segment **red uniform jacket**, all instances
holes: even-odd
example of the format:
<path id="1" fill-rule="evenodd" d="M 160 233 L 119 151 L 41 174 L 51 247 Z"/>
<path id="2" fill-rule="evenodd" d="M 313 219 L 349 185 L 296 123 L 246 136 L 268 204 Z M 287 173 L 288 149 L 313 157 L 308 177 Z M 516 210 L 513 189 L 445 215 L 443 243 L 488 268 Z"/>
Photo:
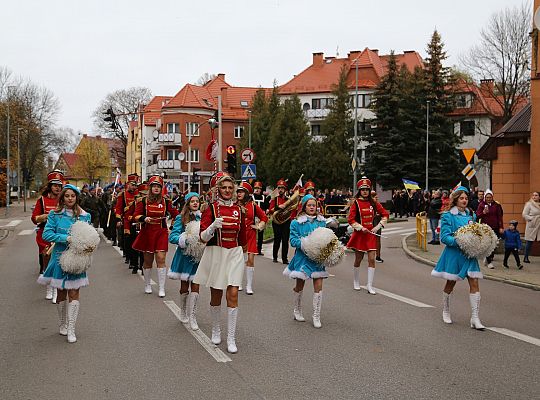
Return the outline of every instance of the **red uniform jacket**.
<path id="1" fill-rule="evenodd" d="M 132 215 L 129 211 L 130 206 L 133 204 L 135 200 L 136 192 L 132 193 L 126 190 L 119 195 L 116 202 L 115 209 L 115 213 L 117 218 L 123 221 L 124 232 L 129 234 Z"/>
<path id="2" fill-rule="evenodd" d="M 156 219 L 146 224 L 157 225 L 159 224 L 163 227 L 167 227 L 166 219 L 167 213 L 170 215 L 173 220 L 177 217 L 179 213 L 177 209 L 173 207 L 170 200 L 164 199 L 158 202 L 149 202 L 147 197 L 145 197 L 136 203 L 134 212 L 132 218 L 133 222 L 143 222 L 146 217 L 154 218 Z"/>
<path id="3" fill-rule="evenodd" d="M 36 237 L 36 241 L 38 245 L 40 253 L 43 253 L 50 245 L 50 243 L 42 239 L 42 235 L 46 222 L 47 221 L 38 223 L 36 219 L 39 215 L 48 214 L 52 210 L 56 209 L 58 202 L 58 198 L 51 198 L 47 196 L 42 196 L 37 199 L 36 204 L 32 213 L 31 219 L 33 223 L 37 225 L 38 228 Z"/>
<path id="4" fill-rule="evenodd" d="M 379 214 L 383 218 L 389 218 L 389 213 L 380 203 L 376 202 L 376 210 L 374 210 L 369 200 L 358 199 L 351 205 L 348 219 L 348 223 L 351 225 L 355 223 L 355 222 L 359 223 L 364 227 L 371 230 L 374 226 L 373 221 L 375 214 Z"/>
<path id="5" fill-rule="evenodd" d="M 200 232 L 204 232 L 212 223 L 218 217 L 223 218 L 223 227 L 216 230 L 213 238 L 208 241 L 207 246 L 218 246 L 229 249 L 241 246 L 245 246 L 247 242 L 246 237 L 246 228 L 244 220 L 244 216 L 239 205 L 235 204 L 227 206 L 218 201 L 211 204 L 202 214 L 200 225 Z"/>

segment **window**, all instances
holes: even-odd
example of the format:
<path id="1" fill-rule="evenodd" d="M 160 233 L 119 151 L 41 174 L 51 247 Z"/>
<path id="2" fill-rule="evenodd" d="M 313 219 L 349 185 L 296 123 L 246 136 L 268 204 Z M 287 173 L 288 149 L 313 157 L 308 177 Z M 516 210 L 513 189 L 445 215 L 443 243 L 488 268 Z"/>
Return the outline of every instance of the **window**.
<path id="1" fill-rule="evenodd" d="M 357 100 L 358 108 L 369 108 L 371 104 L 371 94 L 359 94 Z"/>
<path id="2" fill-rule="evenodd" d="M 241 100 L 240 103 L 241 107 L 246 108 L 250 105 L 249 104 L 247 100 Z"/>
<path id="3" fill-rule="evenodd" d="M 170 160 L 179 160 L 179 158 L 180 150 L 174 149 L 168 149 L 167 152 L 167 159 Z"/>
<path id="4" fill-rule="evenodd" d="M 460 135 L 463 136 L 474 136 L 475 134 L 475 121 L 461 121 L 460 124 Z"/>
<path id="5" fill-rule="evenodd" d="M 186 134 L 188 137 L 191 136 L 199 136 L 199 123 L 193 122 L 187 122 L 186 125 Z"/>
<path id="6" fill-rule="evenodd" d="M 321 125 L 317 125 L 319 124 L 315 125 L 311 125 L 311 135 L 313 136 L 317 136 L 321 134 Z"/>
<path id="7" fill-rule="evenodd" d="M 321 107 L 321 99 L 312 99 L 312 109 L 320 109 Z"/>
<path id="8" fill-rule="evenodd" d="M 241 139 L 244 135 L 244 126 L 235 126 L 234 129 L 234 138 L 239 139 Z"/>
<path id="9" fill-rule="evenodd" d="M 310 110 L 310 104 L 308 103 L 304 103 L 303 106 L 303 111 L 305 112 L 309 110 Z"/>
<path id="10" fill-rule="evenodd" d="M 111 172 L 111 177 L 114 178 L 116 177 L 116 172 L 117 171 L 113 170 Z"/>
<path id="11" fill-rule="evenodd" d="M 467 94 L 458 94 L 455 99 L 455 104 L 456 108 L 470 108 L 472 105 L 472 99 L 471 95 Z"/>
<path id="12" fill-rule="evenodd" d="M 167 133 L 180 133 L 179 128 L 179 123 L 168 123 L 167 126 Z"/>
<path id="13" fill-rule="evenodd" d="M 199 150 L 197 149 L 192 149 L 191 151 L 190 160 L 191 162 L 198 163 L 199 161 Z"/>

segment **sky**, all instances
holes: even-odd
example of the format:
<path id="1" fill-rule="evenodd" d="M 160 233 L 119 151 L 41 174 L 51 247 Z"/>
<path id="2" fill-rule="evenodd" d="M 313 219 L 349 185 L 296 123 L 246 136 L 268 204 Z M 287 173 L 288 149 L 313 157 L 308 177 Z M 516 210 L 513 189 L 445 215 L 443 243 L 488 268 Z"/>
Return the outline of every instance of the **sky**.
<path id="1" fill-rule="evenodd" d="M 201 1 L 171 0 L 153 1 L 131 0 L 27 0 L 23 1 L 4 1 L 1 8 L 0 39 L 0 66 L 7 67 L 15 74 L 47 88 L 55 94 L 61 105 L 58 124 L 86 133 L 95 134 L 91 115 L 101 100 L 110 92 L 135 86 L 148 87 L 154 95 L 174 95 L 187 83 L 195 83 L 203 73 L 224 73 L 228 83 L 234 86 L 271 87 L 274 81 L 282 85 L 311 64 L 313 52 L 324 52 L 325 56 L 347 57 L 347 52 L 366 48 L 379 49 L 379 54 L 387 54 L 391 51 L 417 50 L 424 57 L 426 46 L 435 28 L 441 33 L 449 57 L 447 64 L 459 66 L 459 56 L 479 41 L 480 30 L 486 25 L 490 15 L 509 6 L 522 4 L 522 0 L 380 0 L 376 1 L 352 0 L 211 0 Z"/>

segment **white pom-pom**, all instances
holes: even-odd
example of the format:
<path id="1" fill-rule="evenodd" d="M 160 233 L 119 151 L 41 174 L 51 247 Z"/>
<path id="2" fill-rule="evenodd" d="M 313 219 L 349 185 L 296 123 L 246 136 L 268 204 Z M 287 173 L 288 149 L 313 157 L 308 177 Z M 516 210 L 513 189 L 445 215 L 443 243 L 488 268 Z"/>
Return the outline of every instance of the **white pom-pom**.
<path id="1" fill-rule="evenodd" d="M 186 247 L 184 253 L 192 258 L 198 263 L 202 257 L 204 250 L 206 246 L 205 243 L 201 242 L 199 237 L 200 227 L 200 221 L 190 221 L 186 226 L 186 231 L 185 229 L 186 237 Z"/>
<path id="2" fill-rule="evenodd" d="M 498 238 L 494 231 L 487 224 L 476 223 L 463 226 L 454 233 L 455 240 L 459 247 L 468 258 L 477 258 L 482 259 L 487 257 L 497 248 Z"/>
<path id="3" fill-rule="evenodd" d="M 310 259 L 327 267 L 332 267 L 338 264 L 342 260 L 345 253 L 345 248 L 331 229 L 320 227 L 311 232 L 307 237 L 301 239 L 303 251 Z"/>
<path id="4" fill-rule="evenodd" d="M 62 254 L 59 261 L 62 269 L 64 272 L 72 274 L 79 274 L 86 271 L 91 266 L 91 256 L 99 244 L 100 242 L 100 237 L 95 228 L 87 223 L 82 221 L 76 221 L 71 227 L 69 235 L 70 237 L 70 241 L 67 249 Z"/>

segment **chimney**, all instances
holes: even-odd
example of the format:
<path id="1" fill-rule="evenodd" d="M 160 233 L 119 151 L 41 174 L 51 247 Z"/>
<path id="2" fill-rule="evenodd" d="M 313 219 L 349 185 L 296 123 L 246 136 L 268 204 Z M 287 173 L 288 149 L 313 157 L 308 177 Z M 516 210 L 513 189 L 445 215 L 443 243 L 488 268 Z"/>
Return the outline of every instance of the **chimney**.
<path id="1" fill-rule="evenodd" d="M 378 55 L 379 53 L 379 49 L 371 49 L 371 51 Z"/>
<path id="2" fill-rule="evenodd" d="M 313 53 L 313 66 L 322 66 L 324 62 L 324 53 L 320 52 L 318 53 Z"/>
<path id="3" fill-rule="evenodd" d="M 355 50 L 354 51 L 350 51 L 348 54 L 348 58 L 350 61 L 354 61 L 361 53 L 361 51 Z"/>
<path id="4" fill-rule="evenodd" d="M 218 72 L 217 77 L 220 78 L 225 81 L 225 74 L 223 73 L 219 73 Z"/>
<path id="5" fill-rule="evenodd" d="M 487 92 L 488 94 L 493 95 L 495 90 L 494 79 L 481 79 L 480 82 L 480 88 L 483 92 Z"/>
<path id="6" fill-rule="evenodd" d="M 83 138 L 87 138 L 87 134 L 83 134 Z"/>
<path id="7" fill-rule="evenodd" d="M 227 94 L 227 87 L 222 87 L 221 90 L 221 97 L 222 107 L 226 107 L 228 105 Z"/>
<path id="8" fill-rule="evenodd" d="M 101 139 L 101 135 L 96 135 L 96 139 L 99 140 Z"/>

